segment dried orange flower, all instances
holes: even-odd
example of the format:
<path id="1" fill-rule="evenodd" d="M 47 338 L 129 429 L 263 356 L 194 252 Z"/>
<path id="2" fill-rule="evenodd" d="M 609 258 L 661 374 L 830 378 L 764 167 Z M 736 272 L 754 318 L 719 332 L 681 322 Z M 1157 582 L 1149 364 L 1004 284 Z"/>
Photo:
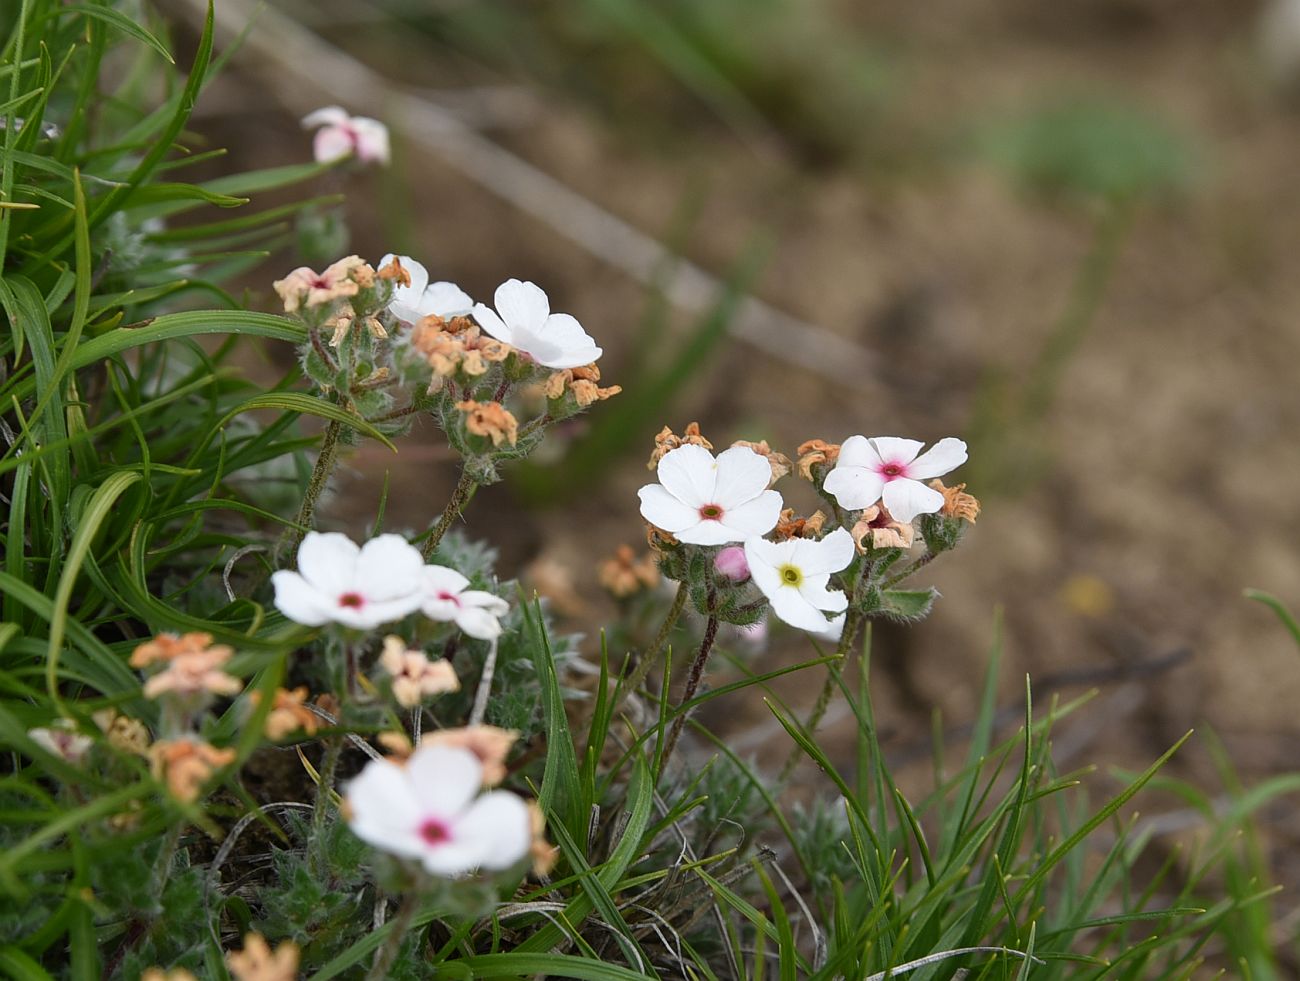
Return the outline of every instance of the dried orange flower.
<path id="1" fill-rule="evenodd" d="M 92 717 L 96 724 L 105 735 L 110 745 L 119 751 L 139 755 L 146 755 L 150 741 L 147 727 L 140 721 L 110 708 L 95 712 Z"/>
<path id="2" fill-rule="evenodd" d="M 873 505 L 865 510 L 851 532 L 859 553 L 865 554 L 867 550 L 866 541 L 870 537 L 872 548 L 910 548 L 913 544 L 915 532 L 912 524 L 896 522 L 882 505 Z"/>
<path id="3" fill-rule="evenodd" d="M 489 725 L 475 725 L 462 728 L 437 730 L 424 735 L 425 744 L 453 746 L 470 750 L 478 757 L 483 766 L 483 784 L 492 787 L 502 781 L 506 775 L 505 759 L 511 747 L 521 734 L 515 730 L 508 730 Z"/>
<path id="4" fill-rule="evenodd" d="M 674 535 L 646 522 L 646 534 L 647 544 L 653 552 L 661 552 L 680 543 Z"/>
<path id="5" fill-rule="evenodd" d="M 172 633 L 159 634 L 150 640 L 137 646 L 133 652 L 129 662 L 132 668 L 142 668 L 159 661 L 170 661 L 181 655 L 204 651 L 210 648 L 221 649 L 233 653 L 229 647 L 212 647 L 212 634 L 201 632 L 191 632 L 179 636 Z"/>
<path id="6" fill-rule="evenodd" d="M 391 755 L 397 761 L 403 761 L 410 756 L 414 748 L 411 740 L 406 733 L 399 730 L 389 730 L 378 733 L 377 740 Z"/>
<path id="7" fill-rule="evenodd" d="M 140 981 L 198 981 L 190 971 L 183 968 L 174 968 L 166 970 L 156 966 L 145 970 L 140 977 Z"/>
<path id="8" fill-rule="evenodd" d="M 829 443 L 819 439 L 811 439 L 801 444 L 797 449 L 799 474 L 806 480 L 813 480 L 812 468 L 817 465 L 830 465 L 835 463 L 839 456 L 840 444 Z"/>
<path id="9" fill-rule="evenodd" d="M 655 446 L 646 468 L 654 471 L 657 467 L 660 459 L 669 452 L 685 444 L 695 444 L 709 450 L 713 449 L 713 444 L 702 436 L 698 422 L 692 422 L 686 428 L 682 437 L 676 436 L 669 427 L 665 426 L 655 438 Z"/>
<path id="10" fill-rule="evenodd" d="M 437 391 L 441 378 L 451 376 L 459 370 L 469 377 L 479 377 L 488 370 L 488 362 L 500 362 L 505 360 L 513 350 L 509 345 L 483 334 L 479 328 L 463 317 L 453 318 L 450 323 L 435 315 L 425 316 L 412 331 L 412 345 L 425 356 L 435 375 L 432 389 Z"/>
<path id="11" fill-rule="evenodd" d="M 566 390 L 572 391 L 579 407 L 586 407 L 599 400 L 605 400 L 622 392 L 621 386 L 599 387 L 600 372 L 597 366 L 593 364 L 555 371 L 546 380 L 544 388 L 547 399 L 560 399 Z"/>
<path id="12" fill-rule="evenodd" d="M 244 949 L 240 952 L 227 952 L 226 962 L 233 976 L 239 981 L 296 981 L 300 956 L 299 947 L 291 941 L 282 942 L 273 952 L 265 939 L 260 934 L 249 932 L 244 939 Z"/>
<path id="13" fill-rule="evenodd" d="M 411 278 L 410 274 L 401 263 L 400 257 L 393 255 L 387 264 L 383 265 L 376 273 L 379 278 L 393 281 L 394 286 L 411 287 Z"/>
<path id="14" fill-rule="evenodd" d="M 496 401 L 481 403 L 471 400 L 456 403 L 456 408 L 466 414 L 466 427 L 471 434 L 490 438 L 494 446 L 499 446 L 504 442 L 515 445 L 518 434 L 518 425 L 514 416 Z"/>
<path id="15" fill-rule="evenodd" d="M 950 487 L 946 487 L 941 480 L 936 479 L 929 482 L 929 486 L 943 495 L 944 503 L 939 512 L 946 516 L 961 519 L 974 524 L 981 510 L 980 502 L 972 495 L 964 493 L 965 483 Z"/>
<path id="16" fill-rule="evenodd" d="M 310 736 L 315 734 L 321 726 L 321 720 L 306 704 L 308 689 L 304 686 L 300 686 L 291 691 L 281 688 L 274 692 L 272 709 L 268 714 L 264 724 L 264 734 L 269 740 L 278 741 L 300 729 Z M 260 704 L 261 692 L 253 692 L 249 698 L 254 706 Z"/>
<path id="17" fill-rule="evenodd" d="M 824 527 L 826 516 L 820 510 L 806 518 L 796 516 L 793 508 L 787 508 L 781 512 L 774 533 L 778 540 L 787 540 L 793 538 L 814 538 L 818 536 Z"/>
<path id="18" fill-rule="evenodd" d="M 233 762 L 237 755 L 234 749 L 219 749 L 201 741 L 186 738 L 177 740 L 159 740 L 150 747 L 149 752 L 154 777 L 165 782 L 172 795 L 181 801 L 190 802 L 196 800 L 203 786 L 217 770 Z"/>
<path id="19" fill-rule="evenodd" d="M 390 635 L 385 638 L 380 663 L 387 672 L 393 676 L 392 691 L 397 702 L 404 707 L 413 708 L 429 697 L 442 693 L 459 691 L 460 683 L 450 662 L 444 659 L 431 661 L 423 651 L 409 649 L 401 637 Z"/>
<path id="20" fill-rule="evenodd" d="M 232 657 L 233 650 L 225 645 L 216 645 L 202 649 L 180 653 L 170 660 L 165 669 L 154 674 L 145 682 L 143 689 L 144 697 L 153 699 L 167 693 L 183 696 L 210 695 L 235 695 L 243 689 L 243 681 L 219 669 Z"/>
<path id="21" fill-rule="evenodd" d="M 361 288 L 373 285 L 374 271 L 360 256 L 352 255 L 334 262 L 323 272 L 318 274 L 307 267 L 298 267 L 283 279 L 274 282 L 273 287 L 282 300 L 286 313 L 293 313 L 304 307 L 314 307 L 342 298 L 355 296 Z"/>
<path id="22" fill-rule="evenodd" d="M 656 559 L 653 553 L 637 557 L 632 547 L 627 545 L 619 545 L 614 556 L 603 561 L 599 566 L 598 575 L 601 585 L 617 598 L 626 598 L 644 589 L 651 589 L 658 585 L 660 576 Z"/>
<path id="23" fill-rule="evenodd" d="M 558 847 L 550 845 L 544 837 L 545 827 L 545 817 L 539 805 L 534 801 L 527 801 L 530 818 L 532 836 L 531 851 L 533 862 L 533 871 L 538 877 L 548 875 L 555 865 L 559 854 Z"/>
<path id="24" fill-rule="evenodd" d="M 781 478 L 789 474 L 792 469 L 792 464 L 789 458 L 783 454 L 772 450 L 766 440 L 755 442 L 744 440 L 733 441 L 732 447 L 747 447 L 767 459 L 772 471 L 772 476 L 769 488 Z"/>

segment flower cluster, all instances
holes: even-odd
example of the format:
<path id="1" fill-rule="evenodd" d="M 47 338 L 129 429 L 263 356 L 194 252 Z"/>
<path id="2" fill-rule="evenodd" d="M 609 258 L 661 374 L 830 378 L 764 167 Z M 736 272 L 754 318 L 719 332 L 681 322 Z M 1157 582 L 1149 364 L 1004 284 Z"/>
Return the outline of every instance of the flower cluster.
<path id="1" fill-rule="evenodd" d="M 961 490 L 923 483 L 955 469 L 967 459 L 964 442 L 949 437 L 923 454 L 921 442 L 893 437 L 851 437 L 840 446 L 813 439 L 800 447 L 798 469 L 825 496 L 833 521 L 821 510 L 805 518 L 788 509 L 773 486 L 795 468 L 789 459 L 762 442 L 739 441 L 715 456 L 694 423 L 680 439 L 666 428 L 658 436 L 651 462 L 659 481 L 640 488 L 641 513 L 651 527 L 651 543 L 660 553 L 665 574 L 691 584 L 697 609 L 741 626 L 756 623 L 766 606 L 782 621 L 818 635 L 838 638 L 851 605 L 865 614 L 909 615 L 891 588 L 901 577 L 884 574 L 915 543 L 917 518 L 931 518 L 922 529 L 929 550 L 936 553 L 955 544 L 960 520 L 974 522 L 979 503 Z"/>

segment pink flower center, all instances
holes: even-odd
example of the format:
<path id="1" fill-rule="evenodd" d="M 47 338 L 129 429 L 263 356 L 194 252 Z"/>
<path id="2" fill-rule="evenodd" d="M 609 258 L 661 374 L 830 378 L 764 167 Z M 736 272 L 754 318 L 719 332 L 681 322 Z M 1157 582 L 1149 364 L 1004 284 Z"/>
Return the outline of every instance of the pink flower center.
<path id="1" fill-rule="evenodd" d="M 458 608 L 462 605 L 458 596 L 446 590 L 441 590 L 436 595 L 438 600 L 450 602 Z"/>
<path id="2" fill-rule="evenodd" d="M 702 519 L 707 520 L 719 520 L 723 517 L 724 509 L 720 506 L 716 504 L 707 504 L 699 507 L 699 514 Z"/>
<path id="3" fill-rule="evenodd" d="M 311 287 L 317 289 L 329 289 L 332 285 L 328 279 L 322 275 L 317 275 L 311 282 Z"/>
<path id="4" fill-rule="evenodd" d="M 365 600 L 363 596 L 355 592 L 349 592 L 341 595 L 338 599 L 338 606 L 343 607 L 357 609 L 362 608 L 365 604 Z"/>
<path id="5" fill-rule="evenodd" d="M 419 834 L 424 841 L 431 845 L 438 845 L 443 844 L 451 840 L 451 833 L 446 824 L 439 820 L 431 818 L 422 823 L 419 829 Z"/>
<path id="6" fill-rule="evenodd" d="M 891 462 L 883 465 L 879 471 L 880 474 L 887 482 L 896 479 L 907 477 L 907 469 L 905 464 L 901 463 Z"/>

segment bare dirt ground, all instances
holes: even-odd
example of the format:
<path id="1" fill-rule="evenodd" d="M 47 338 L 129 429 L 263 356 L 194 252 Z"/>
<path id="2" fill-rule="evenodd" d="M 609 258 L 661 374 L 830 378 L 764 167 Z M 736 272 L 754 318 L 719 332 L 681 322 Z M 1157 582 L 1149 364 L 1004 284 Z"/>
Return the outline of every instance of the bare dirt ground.
<path id="1" fill-rule="evenodd" d="M 1098 314 L 1040 425 L 1049 463 L 1036 479 L 985 498 L 985 512 L 961 549 L 932 568 L 943 599 L 923 626 L 877 633 L 874 694 L 883 729 L 904 761 L 927 742 L 932 710 L 956 726 L 972 717 L 997 609 L 1003 614 L 1005 704 L 1014 705 L 1025 675 L 1072 696 L 1096 685 L 1102 693 L 1061 735 L 1062 765 L 1143 766 L 1190 728 L 1212 728 L 1247 781 L 1294 766 L 1300 750 L 1300 655 L 1268 611 L 1241 598 L 1243 587 L 1264 587 L 1300 608 L 1300 519 L 1294 489 L 1300 473 L 1295 367 L 1300 350 L 1300 197 L 1296 190 L 1300 119 L 1260 81 L 1250 62 L 1254 11 L 1247 6 L 1124 0 L 1072 5 L 958 0 L 936 17 L 922 5 L 887 5 L 845 24 L 906 52 L 906 75 L 883 132 L 904 141 L 910 119 L 958 128 L 977 115 L 1029 106 L 1044 92 L 1102 92 L 1132 97 L 1194 138 L 1201 162 L 1191 191 L 1138 208 Z M 575 100 L 542 95 L 525 125 L 492 135 L 532 162 L 647 231 L 660 235 L 689 188 L 704 187 L 704 206 L 685 247 L 691 259 L 724 271 L 759 229 L 772 233 L 774 250 L 756 291 L 775 305 L 858 340 L 875 353 L 877 369 L 857 387 L 839 386 L 735 343 L 719 355 L 668 417 L 644 420 L 645 449 L 658 428 L 698 419 L 715 441 L 765 437 L 789 454 L 802 439 L 897 432 L 926 439 L 965 433 L 988 373 L 1024 374 L 1065 303 L 1092 236 L 1088 208 L 1045 202 L 978 164 L 876 170 L 870 160 L 811 169 L 789 153 L 759 153 L 705 116 L 667 145 L 635 138 Z M 416 246 L 431 268 L 481 297 L 508 275 L 534 279 L 606 344 L 605 379 L 618 382 L 621 352 L 645 302 L 640 286 L 426 157 L 402 159 Z M 594 559 L 642 536 L 634 490 L 647 479 L 636 454 L 578 500 L 542 511 L 520 511 L 508 483 L 480 495 L 468 527 L 502 549 L 506 574 L 544 557 L 567 568 L 592 611 L 569 625 L 590 631 L 607 611 L 595 582 Z M 390 523 L 421 526 L 442 507 L 456 467 L 425 432 L 422 445 L 394 461 L 370 449 L 356 456 L 333 508 L 338 521 L 370 515 L 384 467 L 391 470 Z M 290 114 L 264 102 L 250 112 L 238 61 L 203 125 L 236 150 L 235 165 L 290 161 L 308 150 Z M 342 27 L 324 33 L 360 56 L 428 86 L 503 79 L 484 68 L 417 57 L 389 36 Z M 381 186 L 373 175 L 349 184 L 355 249 L 375 258 L 389 249 L 371 208 Z M 772 726 L 761 705 L 727 703 L 713 717 L 735 727 L 736 745 L 761 756 Z M 1296 882 L 1294 829 L 1269 821 L 1280 875 Z M 799 638 L 776 631 L 762 666 L 807 656 Z M 1204 747 L 1193 742 L 1179 758 L 1182 771 L 1213 780 Z M 797 706 L 811 703 L 820 676 L 783 689 Z M 843 714 L 832 710 L 827 730 L 849 747 Z M 631 99 L 625 113 L 652 111 Z M 787 495 L 810 504 L 804 487 Z"/>

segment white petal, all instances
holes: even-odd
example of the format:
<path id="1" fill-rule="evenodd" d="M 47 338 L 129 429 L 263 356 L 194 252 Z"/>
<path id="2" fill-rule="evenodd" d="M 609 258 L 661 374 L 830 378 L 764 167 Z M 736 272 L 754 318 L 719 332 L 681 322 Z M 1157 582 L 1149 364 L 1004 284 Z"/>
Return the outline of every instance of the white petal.
<path id="1" fill-rule="evenodd" d="M 319 163 L 330 163 L 350 155 L 353 149 L 352 137 L 347 129 L 335 126 L 326 126 L 317 131 L 313 139 L 313 157 Z"/>
<path id="2" fill-rule="evenodd" d="M 386 842 L 377 839 L 383 834 L 408 833 L 418 828 L 422 815 L 421 809 L 402 767 L 387 760 L 372 760 L 347 786 L 346 795 L 352 816 L 349 822 L 360 837 L 383 848 Z M 357 828 L 358 823 L 363 826 L 365 833 Z"/>
<path id="3" fill-rule="evenodd" d="M 718 455 L 716 463 L 716 483 L 714 491 L 714 502 L 726 508 L 734 507 L 757 497 L 768 489 L 772 475 L 771 465 L 765 457 L 748 447 L 740 446 L 727 449 Z"/>
<path id="4" fill-rule="evenodd" d="M 456 878 L 472 872 L 480 866 L 480 856 L 478 852 L 478 842 L 470 842 L 469 846 L 460 845 L 456 840 L 433 846 L 427 846 L 422 859 L 423 866 L 430 874 Z"/>
<path id="5" fill-rule="evenodd" d="M 806 578 L 799 588 L 802 598 L 811 606 L 819 610 L 834 612 L 846 610 L 848 603 L 847 596 L 843 591 L 827 589 L 825 582 L 815 582 L 810 578 Z"/>
<path id="6" fill-rule="evenodd" d="M 350 118 L 349 114 L 340 106 L 335 105 L 320 108 L 310 113 L 301 120 L 302 128 L 311 129 L 327 124 L 335 126 L 346 124 Z"/>
<path id="7" fill-rule="evenodd" d="M 558 369 L 577 367 L 595 362 L 603 352 L 575 318 L 567 314 L 554 314 L 547 317 L 536 336 L 553 352 L 544 357 L 531 351 L 539 362 L 546 366 Z"/>
<path id="8" fill-rule="evenodd" d="M 396 256 L 409 275 L 411 280 L 411 286 L 396 286 L 393 291 L 389 309 L 399 320 L 414 324 L 424 315 L 420 310 L 420 302 L 428 281 L 428 274 L 424 265 L 407 256 Z M 386 254 L 380 262 L 379 268 L 386 266 L 395 256 L 391 254 Z"/>
<path id="9" fill-rule="evenodd" d="M 390 161 L 390 142 L 388 128 L 382 122 L 366 117 L 353 117 L 352 124 L 356 139 L 357 157 L 362 161 L 386 164 Z"/>
<path id="10" fill-rule="evenodd" d="M 474 307 L 474 300 L 454 283 L 441 281 L 429 285 L 424 291 L 418 307 L 424 315 L 434 315 L 446 318 L 468 314 Z"/>
<path id="11" fill-rule="evenodd" d="M 298 571 L 311 585 L 332 598 L 352 588 L 354 583 L 354 575 L 360 548 L 345 535 L 334 532 L 328 533 L 308 532 L 299 547 L 297 558 Z"/>
<path id="12" fill-rule="evenodd" d="M 390 600 L 415 594 L 421 587 L 421 577 L 425 564 L 420 552 L 401 536 L 394 534 L 383 534 L 368 541 L 362 548 L 356 564 L 356 583 L 362 593 L 370 600 Z"/>
<path id="13" fill-rule="evenodd" d="M 421 604 L 421 612 L 429 619 L 441 622 L 451 622 L 457 619 L 463 608 L 457 600 L 444 600 L 426 595 Z"/>
<path id="14" fill-rule="evenodd" d="M 825 631 L 817 632 L 817 636 L 823 637 L 829 641 L 836 642 L 841 639 L 846 619 L 846 614 L 841 614 L 829 621 Z"/>
<path id="15" fill-rule="evenodd" d="M 886 508 L 895 520 L 904 524 L 909 523 L 919 514 L 937 512 L 942 508 L 944 501 L 943 495 L 919 482 L 911 479 L 896 479 L 886 484 L 882 498 Z"/>
<path id="16" fill-rule="evenodd" d="M 274 589 L 274 601 L 277 608 L 292 621 L 309 626 L 319 626 L 331 620 L 329 599 L 324 597 L 299 574 L 288 570 L 274 572 L 271 578 Z"/>
<path id="17" fill-rule="evenodd" d="M 929 450 L 917 457 L 907 469 L 908 475 L 916 480 L 926 480 L 944 475 L 966 462 L 968 456 L 966 443 L 960 439 L 949 437 L 939 441 Z"/>
<path id="18" fill-rule="evenodd" d="M 479 607 L 472 607 L 466 606 L 461 609 L 455 620 L 456 624 L 465 634 L 479 639 L 491 640 L 501 635 L 502 629 L 498 619 L 489 612 Z"/>
<path id="19" fill-rule="evenodd" d="M 456 570 L 449 567 L 437 564 L 430 564 L 423 567 L 421 577 L 421 589 L 426 595 L 435 597 L 442 593 L 447 593 L 458 596 L 469 584 L 469 580 Z"/>
<path id="20" fill-rule="evenodd" d="M 517 863 L 529 853 L 532 843 L 532 822 L 528 807 L 520 797 L 507 791 L 493 791 L 480 796 L 455 824 L 453 830 L 453 839 L 457 844 L 478 855 L 478 866 L 494 870 L 505 869 Z"/>
<path id="21" fill-rule="evenodd" d="M 514 334 L 512 328 L 505 323 L 492 309 L 482 303 L 475 303 L 473 309 L 473 317 L 485 333 L 509 345 L 514 343 Z"/>
<path id="22" fill-rule="evenodd" d="M 737 535 L 734 540 L 742 541 L 751 536 L 760 536 L 771 530 L 777 523 L 783 503 L 781 495 L 773 490 L 765 490 L 756 498 L 738 506 L 727 509 L 723 514 L 722 523 Z"/>
<path id="23" fill-rule="evenodd" d="M 482 787 L 482 764 L 474 753 L 465 748 L 427 743 L 412 754 L 406 764 L 405 773 L 408 783 L 422 811 L 430 816 L 448 820 L 457 818 Z"/>
<path id="24" fill-rule="evenodd" d="M 745 535 L 729 527 L 721 521 L 709 519 L 699 519 L 697 514 L 697 524 L 673 533 L 680 541 L 689 544 L 712 546 L 742 541 Z"/>
<path id="25" fill-rule="evenodd" d="M 769 599 L 784 586 L 776 569 L 786 562 L 792 550 L 792 542 L 772 543 L 759 538 L 749 538 L 744 543 L 745 556 L 754 582 Z"/>
<path id="26" fill-rule="evenodd" d="M 700 518 L 697 508 L 693 508 L 684 504 L 671 494 L 661 484 L 651 484 L 641 488 L 638 493 L 641 502 L 640 513 L 648 521 L 657 527 L 674 534 L 699 522 Z"/>
<path id="27" fill-rule="evenodd" d="M 841 447 L 837 462 L 839 466 L 854 467 L 862 467 L 874 469 L 880 465 L 880 458 L 875 448 L 867 438 L 861 435 L 855 435 L 845 440 Z"/>
<path id="28" fill-rule="evenodd" d="M 423 600 L 423 595 L 417 589 L 406 595 L 384 599 L 369 599 L 362 608 L 350 610 L 356 616 L 348 618 L 365 629 L 400 620 L 419 609 Z M 336 615 L 336 619 L 342 619 Z"/>
<path id="29" fill-rule="evenodd" d="M 914 460 L 924 444 L 920 441 L 897 437 L 872 437 L 871 441 L 883 463 L 908 464 Z"/>
<path id="30" fill-rule="evenodd" d="M 546 294 L 537 284 L 510 279 L 498 287 L 494 295 L 494 302 L 497 313 L 511 329 L 525 328 L 534 334 L 540 332 L 550 313 L 549 302 Z"/>
<path id="31" fill-rule="evenodd" d="M 460 595 L 459 599 L 465 606 L 481 608 L 495 617 L 505 616 L 509 611 L 509 605 L 507 601 L 489 592 L 478 590 L 467 590 Z"/>
<path id="32" fill-rule="evenodd" d="M 667 491 L 685 505 L 697 509 L 707 504 L 717 503 L 714 498 L 717 475 L 717 467 L 713 455 L 703 447 L 693 444 L 686 444 L 672 450 L 661 458 L 657 467 L 657 476 Z"/>
<path id="33" fill-rule="evenodd" d="M 855 547 L 852 536 L 848 531 L 842 528 L 837 528 L 820 541 L 804 540 L 795 540 L 792 561 L 807 576 L 839 572 L 848 566 L 852 560 L 855 552 Z"/>
<path id="34" fill-rule="evenodd" d="M 825 616 L 805 599 L 798 589 L 788 586 L 782 586 L 769 597 L 773 612 L 783 621 L 792 626 L 814 632 L 824 630 L 827 624 Z"/>
<path id="35" fill-rule="evenodd" d="M 885 481 L 875 472 L 861 466 L 846 466 L 841 462 L 824 480 L 824 490 L 835 498 L 842 507 L 851 510 L 865 509 L 880 500 Z"/>

